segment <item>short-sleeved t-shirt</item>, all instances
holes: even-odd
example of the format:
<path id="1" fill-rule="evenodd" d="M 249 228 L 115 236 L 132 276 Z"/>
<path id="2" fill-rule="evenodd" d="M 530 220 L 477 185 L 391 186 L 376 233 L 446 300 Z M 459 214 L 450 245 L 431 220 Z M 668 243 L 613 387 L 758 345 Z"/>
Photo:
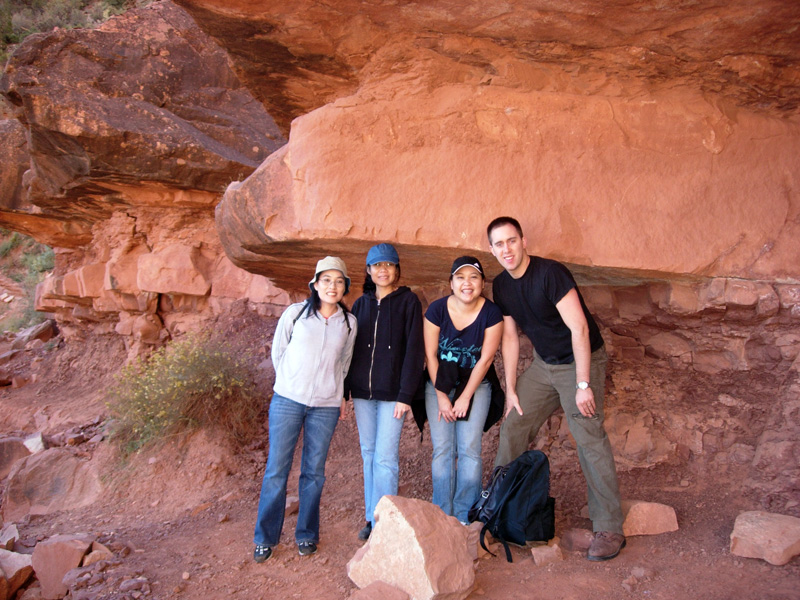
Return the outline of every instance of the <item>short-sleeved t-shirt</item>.
<path id="1" fill-rule="evenodd" d="M 465 369 L 472 369 L 480 358 L 485 330 L 503 321 L 503 314 L 496 304 L 487 299 L 475 320 L 463 330 L 456 329 L 451 320 L 447 308 L 448 296 L 432 302 L 425 313 L 426 319 L 440 328 L 438 352 L 440 362 L 455 363 L 458 368 Z"/>
<path id="2" fill-rule="evenodd" d="M 574 362 L 571 333 L 555 306 L 573 288 L 577 290 L 581 305 L 588 324 L 591 350 L 594 351 L 602 347 L 604 343 L 597 324 L 587 308 L 571 272 L 559 262 L 531 255 L 529 265 L 525 272 L 519 279 L 514 279 L 506 270 L 497 276 L 493 283 L 493 297 L 503 314 L 512 317 L 532 342 L 538 355 L 548 364 L 568 364 Z"/>

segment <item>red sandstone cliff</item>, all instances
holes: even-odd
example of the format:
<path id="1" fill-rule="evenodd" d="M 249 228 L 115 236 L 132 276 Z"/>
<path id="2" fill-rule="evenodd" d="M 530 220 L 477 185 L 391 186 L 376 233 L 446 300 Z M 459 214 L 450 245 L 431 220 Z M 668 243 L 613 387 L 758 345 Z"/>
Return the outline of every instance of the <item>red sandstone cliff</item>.
<path id="1" fill-rule="evenodd" d="M 498 269 L 485 251 L 484 226 L 494 216 L 511 213 L 522 220 L 531 251 L 573 264 L 620 369 L 679 369 L 735 387 L 750 375 L 767 379 L 775 396 L 761 399 L 761 428 L 730 438 L 724 426 L 696 427 L 716 410 L 709 401 L 686 423 L 674 409 L 691 393 L 681 389 L 650 412 L 637 389 L 618 389 L 621 417 L 609 425 L 632 448 L 622 453 L 632 465 L 744 444 L 756 487 L 770 488 L 768 504 L 784 507 L 797 492 L 783 442 L 796 449 L 797 432 L 780 415 L 795 403 L 800 321 L 800 229 L 799 4 L 785 1 L 715 3 L 706 0 L 681 6 L 589 1 L 566 10 L 557 2 L 389 2 L 299 3 L 179 0 L 188 13 L 166 1 L 113 20 L 97 31 L 59 31 L 31 37 L 13 54 L 0 85 L 5 102 L 0 223 L 59 247 L 56 274 L 39 288 L 38 306 L 55 314 L 68 335 L 79 330 L 122 335 L 132 352 L 186 330 L 242 298 L 264 314 L 303 290 L 314 259 L 333 252 L 345 257 L 358 282 L 365 250 L 378 239 L 399 244 L 404 276 L 428 300 L 441 292 L 450 260 L 460 252 L 480 252 L 494 274 Z M 634 435 L 641 420 L 663 424 L 668 442 L 637 450 Z"/>

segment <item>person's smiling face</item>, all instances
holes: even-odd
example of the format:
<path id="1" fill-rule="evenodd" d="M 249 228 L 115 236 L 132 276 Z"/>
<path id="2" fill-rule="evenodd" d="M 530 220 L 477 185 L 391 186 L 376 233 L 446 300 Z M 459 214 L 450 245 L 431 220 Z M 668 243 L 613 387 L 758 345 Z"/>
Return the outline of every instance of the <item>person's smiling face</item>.
<path id="1" fill-rule="evenodd" d="M 344 276 L 339 270 L 331 269 L 320 273 L 314 285 L 315 290 L 319 293 L 321 302 L 328 304 L 336 305 L 343 299 L 346 287 L 346 282 Z"/>
<path id="2" fill-rule="evenodd" d="M 377 287 L 387 288 L 393 286 L 397 278 L 397 265 L 391 262 L 379 262 L 368 266 L 368 272 Z"/>
<path id="3" fill-rule="evenodd" d="M 450 283 L 451 289 L 454 295 L 463 302 L 468 304 L 476 301 L 483 291 L 485 283 L 482 275 L 476 268 L 469 266 L 462 266 L 456 273 L 452 275 Z"/>
<path id="4" fill-rule="evenodd" d="M 510 272 L 512 276 L 519 277 L 527 266 L 525 259 L 527 256 L 527 244 L 525 238 L 521 236 L 515 227 L 510 224 L 505 224 L 493 229 L 491 233 L 491 244 L 490 248 L 492 253 L 504 269 Z"/>

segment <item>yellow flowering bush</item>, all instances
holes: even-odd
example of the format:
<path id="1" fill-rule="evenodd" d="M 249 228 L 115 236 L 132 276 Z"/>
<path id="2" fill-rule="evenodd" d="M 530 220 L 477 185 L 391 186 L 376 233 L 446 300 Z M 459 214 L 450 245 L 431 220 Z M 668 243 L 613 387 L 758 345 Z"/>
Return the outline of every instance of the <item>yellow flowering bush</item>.
<path id="1" fill-rule="evenodd" d="M 113 421 L 112 436 L 125 454 L 136 452 L 144 446 L 175 432 L 192 428 L 217 428 L 239 443 L 247 441 L 254 433 L 260 406 L 246 356 L 238 356 L 226 343 L 210 339 L 208 335 L 190 334 L 152 353 L 149 357 L 135 361 L 122 369 L 108 393 L 108 405 Z"/>

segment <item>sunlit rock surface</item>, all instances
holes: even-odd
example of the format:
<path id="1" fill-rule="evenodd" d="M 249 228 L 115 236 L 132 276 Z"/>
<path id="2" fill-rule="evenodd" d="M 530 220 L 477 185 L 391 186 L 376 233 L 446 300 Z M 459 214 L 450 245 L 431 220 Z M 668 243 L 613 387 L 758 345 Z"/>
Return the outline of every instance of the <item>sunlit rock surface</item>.
<path id="1" fill-rule="evenodd" d="M 481 85 L 504 85 L 523 91 L 552 91 L 584 97 L 593 95 L 628 98 L 684 86 L 704 94 L 723 94 L 735 104 L 782 113 L 797 110 L 800 4 L 784 0 L 718 2 L 706 0 L 688 3 L 658 3 L 623 0 L 586 0 L 575 4 L 546 0 L 473 1 L 427 0 L 399 3 L 393 0 L 318 2 L 307 0 L 289 3 L 271 0 L 177 0 L 231 55 L 242 81 L 269 109 L 286 133 L 292 119 L 341 97 L 349 96 L 368 79 L 401 77 L 416 63 L 441 60 L 452 68 L 436 85 L 458 81 L 466 68 L 479 75 Z M 398 96 L 428 84 L 409 76 L 397 88 Z"/>

